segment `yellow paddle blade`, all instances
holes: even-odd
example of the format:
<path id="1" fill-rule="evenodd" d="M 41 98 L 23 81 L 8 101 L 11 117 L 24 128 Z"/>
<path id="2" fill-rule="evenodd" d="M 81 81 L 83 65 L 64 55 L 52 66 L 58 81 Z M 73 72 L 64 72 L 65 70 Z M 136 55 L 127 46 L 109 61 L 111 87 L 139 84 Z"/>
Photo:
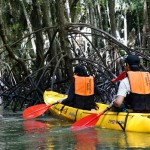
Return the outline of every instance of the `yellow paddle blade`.
<path id="1" fill-rule="evenodd" d="M 45 91 L 43 95 L 44 101 L 46 104 L 47 105 L 49 105 L 55 103 L 59 101 L 67 98 L 67 95 L 63 94 L 53 91 Z"/>

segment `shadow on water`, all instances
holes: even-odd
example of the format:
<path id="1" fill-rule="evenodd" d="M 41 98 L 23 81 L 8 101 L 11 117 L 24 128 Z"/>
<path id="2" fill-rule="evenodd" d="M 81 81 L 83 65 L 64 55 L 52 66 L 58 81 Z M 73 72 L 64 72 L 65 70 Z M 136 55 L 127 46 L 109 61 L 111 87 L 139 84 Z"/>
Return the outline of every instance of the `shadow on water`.
<path id="1" fill-rule="evenodd" d="M 94 128 L 84 130 L 74 131 L 70 130 L 71 123 L 66 121 L 61 120 L 51 116 L 42 116 L 33 120 L 23 120 L 22 117 L 21 112 L 15 113 L 7 112 L 6 110 L 0 118 L 0 150 L 90 150 L 109 149 L 113 150 L 118 149 L 150 149 L 150 134 L 139 133 L 131 132 L 127 132 L 104 129 Z"/>

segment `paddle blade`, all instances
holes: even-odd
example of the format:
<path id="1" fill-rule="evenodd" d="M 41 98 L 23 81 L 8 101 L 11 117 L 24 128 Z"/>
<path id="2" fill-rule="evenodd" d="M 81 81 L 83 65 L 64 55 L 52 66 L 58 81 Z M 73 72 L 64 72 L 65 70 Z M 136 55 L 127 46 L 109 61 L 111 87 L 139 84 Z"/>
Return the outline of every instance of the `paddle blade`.
<path id="1" fill-rule="evenodd" d="M 35 118 L 39 116 L 45 112 L 51 105 L 41 104 L 37 104 L 39 105 L 36 105 L 29 107 L 23 111 L 23 118 L 26 119 L 30 119 Z"/>
<path id="2" fill-rule="evenodd" d="M 105 112 L 103 112 L 99 114 L 92 114 L 85 117 L 77 121 L 72 125 L 71 130 L 78 130 L 91 127 L 95 126 L 95 125 L 99 119 L 99 117 Z"/>
<path id="3" fill-rule="evenodd" d="M 125 78 L 126 76 L 126 71 L 123 71 L 119 76 L 113 79 L 112 78 L 112 82 L 116 82 Z"/>

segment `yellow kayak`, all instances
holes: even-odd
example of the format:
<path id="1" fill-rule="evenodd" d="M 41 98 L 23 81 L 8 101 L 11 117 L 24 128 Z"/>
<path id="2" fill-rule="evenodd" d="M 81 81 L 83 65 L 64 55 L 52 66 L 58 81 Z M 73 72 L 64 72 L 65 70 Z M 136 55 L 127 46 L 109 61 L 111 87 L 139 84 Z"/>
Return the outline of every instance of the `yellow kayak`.
<path id="1" fill-rule="evenodd" d="M 99 117 L 99 119 L 95 126 L 97 127 L 110 129 L 117 130 L 130 131 L 137 132 L 141 132 L 150 133 L 150 113 L 137 113 L 131 112 L 132 113 L 118 112 L 114 112 L 111 110 L 110 110 L 106 112 L 106 113 Z M 97 103 L 97 110 L 95 111 L 91 111 L 79 109 L 71 107 L 61 104 L 56 104 L 50 107 L 49 110 L 51 113 L 61 118 L 66 119 L 70 121 L 74 122 L 86 116 L 95 113 L 93 114 L 98 114 L 108 107 L 108 105 L 106 104 Z M 44 95 L 44 102 L 48 105 L 54 103 L 59 100 L 61 99 L 65 99 L 67 96 L 68 95 L 58 93 L 53 91 L 45 91 L 43 97 Z"/>

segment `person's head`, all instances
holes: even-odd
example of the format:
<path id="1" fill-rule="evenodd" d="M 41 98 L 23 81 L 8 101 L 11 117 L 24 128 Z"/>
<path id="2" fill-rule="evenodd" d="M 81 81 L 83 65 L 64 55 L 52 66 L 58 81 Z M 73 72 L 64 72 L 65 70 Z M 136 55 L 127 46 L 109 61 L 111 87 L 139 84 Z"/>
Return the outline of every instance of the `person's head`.
<path id="1" fill-rule="evenodd" d="M 78 65 L 75 66 L 74 73 L 75 74 L 79 76 L 87 76 L 88 75 L 86 69 L 83 65 L 78 64 Z"/>
<path id="2" fill-rule="evenodd" d="M 135 71 L 139 71 L 140 69 L 140 60 L 138 56 L 136 55 L 130 54 L 130 56 L 129 54 L 125 60 L 125 62 L 128 68 L 128 70 Z"/>

